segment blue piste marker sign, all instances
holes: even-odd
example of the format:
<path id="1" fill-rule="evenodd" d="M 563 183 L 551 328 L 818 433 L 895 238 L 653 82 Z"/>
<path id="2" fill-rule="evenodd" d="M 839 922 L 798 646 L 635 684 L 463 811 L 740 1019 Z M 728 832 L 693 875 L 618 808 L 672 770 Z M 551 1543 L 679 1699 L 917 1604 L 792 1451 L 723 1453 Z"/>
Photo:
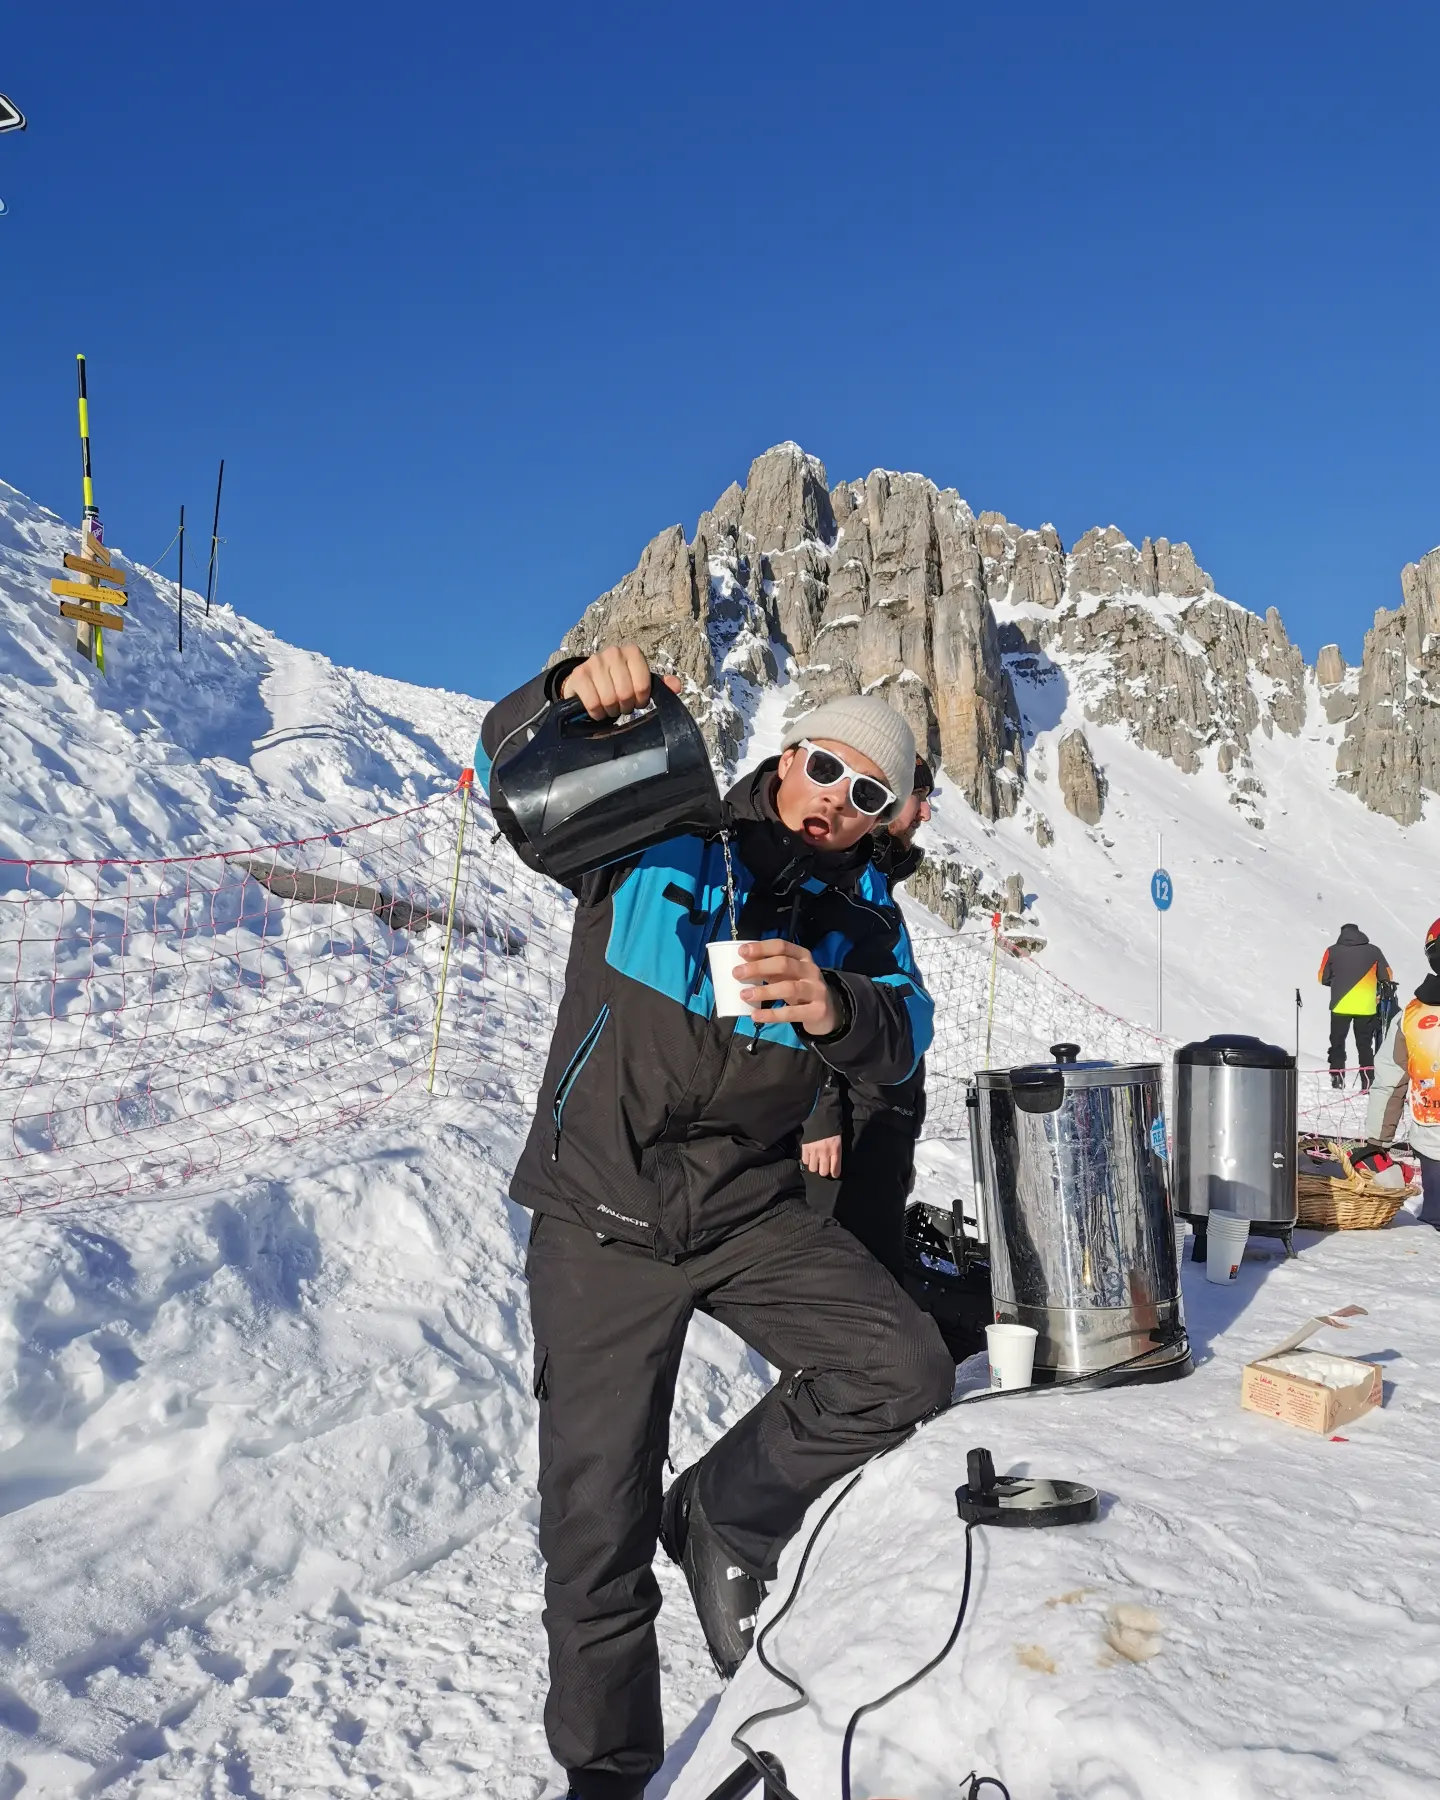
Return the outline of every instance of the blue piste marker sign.
<path id="1" fill-rule="evenodd" d="M 1156 908 L 1162 912 L 1169 909 L 1173 902 L 1173 885 L 1171 876 L 1165 869 L 1159 868 L 1152 875 L 1150 886 L 1151 897 Z"/>

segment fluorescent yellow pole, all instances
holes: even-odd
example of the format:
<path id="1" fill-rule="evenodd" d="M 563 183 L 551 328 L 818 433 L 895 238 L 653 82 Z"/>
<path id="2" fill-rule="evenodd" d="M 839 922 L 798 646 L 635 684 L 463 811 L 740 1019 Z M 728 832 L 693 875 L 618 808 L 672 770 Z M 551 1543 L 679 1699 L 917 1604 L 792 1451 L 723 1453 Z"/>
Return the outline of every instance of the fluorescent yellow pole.
<path id="1" fill-rule="evenodd" d="M 85 355 L 77 353 L 79 431 L 82 450 L 82 483 L 83 513 L 81 551 L 84 555 L 86 535 L 92 535 L 100 541 L 99 513 L 95 504 L 92 473 Z M 92 658 L 97 669 L 103 673 L 105 668 L 103 630 L 83 625 L 77 627 L 77 648 Z"/>

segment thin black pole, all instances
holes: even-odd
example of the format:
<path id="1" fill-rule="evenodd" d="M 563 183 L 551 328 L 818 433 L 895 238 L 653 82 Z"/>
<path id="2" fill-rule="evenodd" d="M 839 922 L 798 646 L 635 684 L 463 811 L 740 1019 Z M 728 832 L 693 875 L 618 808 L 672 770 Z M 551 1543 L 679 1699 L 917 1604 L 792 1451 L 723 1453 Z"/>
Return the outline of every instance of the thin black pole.
<path id="1" fill-rule="evenodd" d="M 183 654 L 183 592 L 185 525 L 185 509 L 183 503 L 180 508 L 180 519 L 178 536 L 179 550 L 179 569 L 177 587 L 177 650 Z"/>
<path id="2" fill-rule="evenodd" d="M 219 465 L 208 573 L 207 574 L 206 607 L 206 616 L 209 617 L 214 594 L 218 547 L 218 523 L 220 514 L 221 494 L 225 462 L 222 457 Z"/>

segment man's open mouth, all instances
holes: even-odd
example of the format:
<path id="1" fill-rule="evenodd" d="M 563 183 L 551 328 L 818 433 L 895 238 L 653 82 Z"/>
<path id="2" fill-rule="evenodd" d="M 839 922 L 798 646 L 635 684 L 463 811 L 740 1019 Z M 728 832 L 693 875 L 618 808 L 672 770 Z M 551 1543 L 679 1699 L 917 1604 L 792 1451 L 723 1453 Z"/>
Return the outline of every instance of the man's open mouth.
<path id="1" fill-rule="evenodd" d="M 824 842 L 831 834 L 831 823 L 824 815 L 807 815 L 802 822 L 803 834 L 809 842 Z"/>

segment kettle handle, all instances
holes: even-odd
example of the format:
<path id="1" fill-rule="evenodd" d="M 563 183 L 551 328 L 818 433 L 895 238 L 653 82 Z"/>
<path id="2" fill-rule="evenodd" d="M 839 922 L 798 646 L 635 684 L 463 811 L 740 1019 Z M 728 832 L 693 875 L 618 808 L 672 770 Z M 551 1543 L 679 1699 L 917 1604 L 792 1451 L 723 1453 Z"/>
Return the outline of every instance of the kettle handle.
<path id="1" fill-rule="evenodd" d="M 572 697 L 557 701 L 553 716 L 556 727 L 564 735 L 593 736 L 617 728 L 619 721 L 608 717 L 593 719 L 580 699 Z M 657 675 L 651 690 L 650 702 L 633 717 L 643 717 L 652 709 L 661 715 L 667 743 L 676 735 L 676 727 L 684 728 L 692 723 L 688 710 Z"/>

